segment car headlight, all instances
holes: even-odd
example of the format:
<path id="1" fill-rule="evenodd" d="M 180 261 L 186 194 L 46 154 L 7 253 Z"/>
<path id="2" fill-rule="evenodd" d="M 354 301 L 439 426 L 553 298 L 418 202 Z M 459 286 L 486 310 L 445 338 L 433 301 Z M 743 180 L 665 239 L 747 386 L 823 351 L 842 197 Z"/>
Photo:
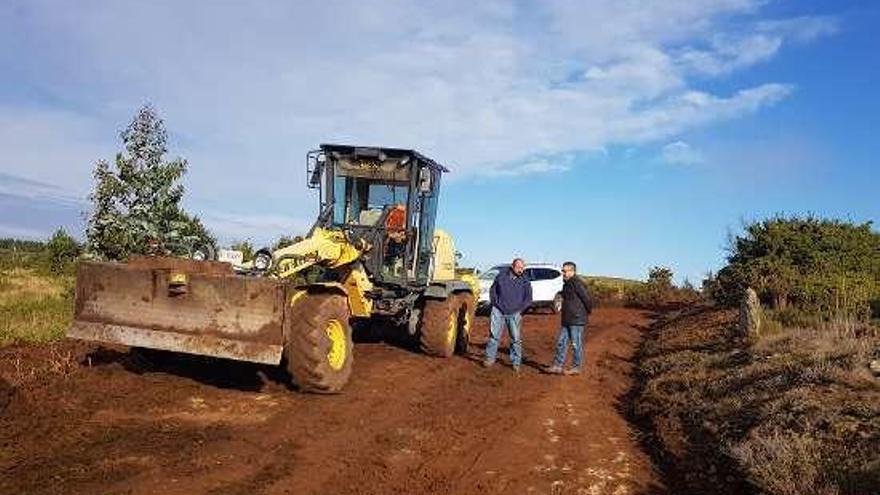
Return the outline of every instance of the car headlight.
<path id="1" fill-rule="evenodd" d="M 261 251 L 255 254 L 254 261 L 254 268 L 260 271 L 267 271 L 271 267 L 272 263 L 272 258 L 271 254 L 265 251 Z"/>

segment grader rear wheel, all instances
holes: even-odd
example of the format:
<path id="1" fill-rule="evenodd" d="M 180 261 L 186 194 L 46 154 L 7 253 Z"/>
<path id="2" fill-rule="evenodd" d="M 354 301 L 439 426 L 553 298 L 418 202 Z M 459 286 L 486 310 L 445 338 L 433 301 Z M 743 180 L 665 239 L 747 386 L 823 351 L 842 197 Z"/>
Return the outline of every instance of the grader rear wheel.
<path id="1" fill-rule="evenodd" d="M 462 354 L 467 353 L 473 324 L 475 318 L 476 306 L 473 295 L 469 293 L 461 293 L 456 296 L 457 302 L 459 309 L 459 330 L 455 345 L 455 352 Z"/>
<path id="2" fill-rule="evenodd" d="M 290 311 L 290 317 L 285 319 L 285 354 L 287 361 L 287 368 L 296 386 L 302 390 L 319 393 L 334 393 L 340 391 L 348 381 L 352 372 L 353 350 L 352 332 L 349 322 L 350 315 L 346 298 L 338 294 L 304 294 L 293 296 Z"/>
<path id="3" fill-rule="evenodd" d="M 420 336 L 420 346 L 423 352 L 429 355 L 441 357 L 449 357 L 454 353 L 459 324 L 458 311 L 455 298 L 451 297 L 443 300 L 430 299 L 425 301 L 422 317 Z"/>
<path id="4" fill-rule="evenodd" d="M 421 349 L 427 354 L 442 357 L 451 357 L 455 352 L 462 353 L 467 352 L 469 341 L 470 331 L 474 318 L 475 305 L 471 294 L 458 294 L 443 300 L 427 300 L 423 311 L 420 338 Z"/>

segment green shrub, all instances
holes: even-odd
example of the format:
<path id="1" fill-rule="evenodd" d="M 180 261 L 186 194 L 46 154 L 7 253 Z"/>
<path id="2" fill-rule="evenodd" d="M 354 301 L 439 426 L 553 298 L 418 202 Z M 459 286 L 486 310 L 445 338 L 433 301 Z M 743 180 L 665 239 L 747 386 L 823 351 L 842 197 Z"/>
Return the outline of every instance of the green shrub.
<path id="1" fill-rule="evenodd" d="M 745 287 L 755 288 L 764 304 L 778 311 L 781 318 L 788 318 L 795 314 L 804 313 L 818 320 L 853 319 L 865 322 L 880 315 L 880 234 L 874 231 L 870 222 L 862 224 L 810 217 L 776 217 L 746 225 L 743 233 L 731 238 L 727 265 L 716 274 L 708 276 L 703 285 L 704 291 L 714 300 L 725 305 L 738 305 Z"/>

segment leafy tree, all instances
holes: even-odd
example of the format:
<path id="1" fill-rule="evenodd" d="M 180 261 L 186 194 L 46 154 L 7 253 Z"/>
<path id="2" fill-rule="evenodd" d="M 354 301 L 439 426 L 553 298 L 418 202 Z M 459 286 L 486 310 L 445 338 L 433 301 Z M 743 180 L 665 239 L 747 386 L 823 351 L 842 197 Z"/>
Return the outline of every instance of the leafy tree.
<path id="1" fill-rule="evenodd" d="M 80 247 L 76 240 L 68 234 L 63 228 L 58 228 L 50 238 L 46 245 L 46 251 L 50 270 L 56 274 L 64 272 L 70 268 L 80 252 Z"/>
<path id="2" fill-rule="evenodd" d="M 149 104 L 139 110 L 130 124 L 120 135 L 125 150 L 117 154 L 113 165 L 103 160 L 98 161 L 94 173 L 95 187 L 91 195 L 92 210 L 87 229 L 88 250 L 102 257 L 119 260 L 134 254 L 188 255 L 194 249 L 209 246 L 213 249 L 216 243 L 198 218 L 188 214 L 179 206 L 185 190 L 180 182 L 186 171 L 187 163 L 182 157 L 167 161 L 164 157 L 167 151 L 167 134 L 163 122 Z"/>

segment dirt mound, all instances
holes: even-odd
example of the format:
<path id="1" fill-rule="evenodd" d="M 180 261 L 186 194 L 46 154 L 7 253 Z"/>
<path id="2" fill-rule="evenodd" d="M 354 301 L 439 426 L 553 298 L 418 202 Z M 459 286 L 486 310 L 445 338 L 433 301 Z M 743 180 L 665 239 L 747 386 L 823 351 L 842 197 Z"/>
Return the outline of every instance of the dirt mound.
<path id="1" fill-rule="evenodd" d="M 645 421 L 655 441 L 656 459 L 663 464 L 669 487 L 677 493 L 741 494 L 745 493 L 858 495 L 877 492 L 880 485 L 880 449 L 880 386 L 866 369 L 872 350 L 877 348 L 878 337 L 799 329 L 781 329 L 773 333 L 744 339 L 737 329 L 737 311 L 708 307 L 691 309 L 660 323 L 644 344 L 638 358 L 642 384 L 634 401 L 634 412 Z"/>

